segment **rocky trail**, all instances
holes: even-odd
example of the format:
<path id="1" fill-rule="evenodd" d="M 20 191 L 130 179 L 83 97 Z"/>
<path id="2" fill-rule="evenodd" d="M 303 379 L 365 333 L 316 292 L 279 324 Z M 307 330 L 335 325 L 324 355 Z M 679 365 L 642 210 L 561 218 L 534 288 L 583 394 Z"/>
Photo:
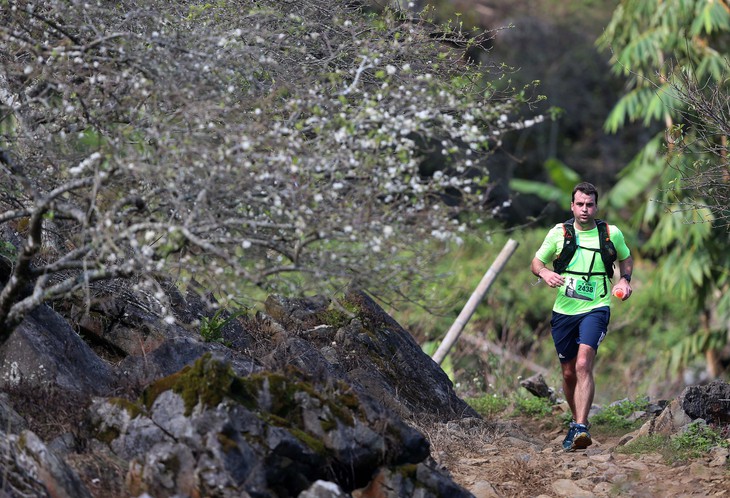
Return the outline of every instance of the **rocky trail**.
<path id="1" fill-rule="evenodd" d="M 570 453 L 563 452 L 560 446 L 566 432 L 553 420 L 516 419 L 496 428 L 492 435 L 479 434 L 480 429 L 472 428 L 474 439 L 463 444 L 445 443 L 434 456 L 448 469 L 455 481 L 479 498 L 510 497 L 696 497 L 730 496 L 730 475 L 727 464 L 727 450 L 711 453 L 705 458 L 669 465 L 659 453 L 628 454 L 617 451 L 626 435 L 604 435 L 594 428 L 592 432 L 594 444 L 587 449 Z M 468 438 L 470 428 L 464 428 Z"/>

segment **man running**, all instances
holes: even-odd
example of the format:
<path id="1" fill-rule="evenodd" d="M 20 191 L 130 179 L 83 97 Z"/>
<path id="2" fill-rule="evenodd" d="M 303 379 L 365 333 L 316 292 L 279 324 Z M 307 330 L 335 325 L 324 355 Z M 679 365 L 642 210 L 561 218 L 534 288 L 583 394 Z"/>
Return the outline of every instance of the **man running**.
<path id="1" fill-rule="evenodd" d="M 565 223 L 558 224 L 550 230 L 531 263 L 531 271 L 553 288 L 558 288 L 551 319 L 552 335 L 562 370 L 564 395 L 574 417 L 562 446 L 565 451 L 588 448 L 592 443 L 589 432 L 588 415 L 593 401 L 595 389 L 593 374 L 594 361 L 599 345 L 605 337 L 610 317 L 610 301 L 612 292 L 623 296 L 622 300 L 628 299 L 632 291 L 630 284 L 633 267 L 633 261 L 621 231 L 617 227 L 595 219 L 598 209 L 598 191 L 591 183 L 578 183 L 572 193 L 571 210 L 574 218 Z M 618 260 L 619 279 L 612 290 L 613 263 Z M 546 267 L 548 262 L 554 262 L 554 271 Z"/>

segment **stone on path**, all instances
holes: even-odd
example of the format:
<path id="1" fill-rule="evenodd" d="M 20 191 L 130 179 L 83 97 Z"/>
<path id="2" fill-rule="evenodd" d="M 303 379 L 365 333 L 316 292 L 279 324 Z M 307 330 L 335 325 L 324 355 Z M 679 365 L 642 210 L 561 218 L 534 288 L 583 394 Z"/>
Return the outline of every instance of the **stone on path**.
<path id="1" fill-rule="evenodd" d="M 474 485 L 470 487 L 469 491 L 473 494 L 475 498 L 501 498 L 501 495 L 497 492 L 492 484 L 486 481 L 477 481 Z"/>
<path id="2" fill-rule="evenodd" d="M 592 492 L 580 488 L 573 480 L 567 479 L 559 479 L 552 483 L 552 489 L 558 496 L 574 498 L 591 498 L 595 496 Z"/>

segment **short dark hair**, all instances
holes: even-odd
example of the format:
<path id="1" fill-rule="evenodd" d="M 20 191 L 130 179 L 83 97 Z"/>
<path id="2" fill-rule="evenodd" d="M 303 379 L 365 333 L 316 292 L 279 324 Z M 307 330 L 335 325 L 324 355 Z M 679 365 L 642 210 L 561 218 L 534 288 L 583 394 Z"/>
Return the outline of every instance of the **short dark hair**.
<path id="1" fill-rule="evenodd" d="M 586 182 L 581 182 L 575 186 L 572 193 L 571 202 L 574 202 L 575 194 L 578 190 L 579 191 L 587 195 L 594 195 L 594 199 L 597 204 L 598 200 L 598 191 L 594 185 L 590 183 Z"/>

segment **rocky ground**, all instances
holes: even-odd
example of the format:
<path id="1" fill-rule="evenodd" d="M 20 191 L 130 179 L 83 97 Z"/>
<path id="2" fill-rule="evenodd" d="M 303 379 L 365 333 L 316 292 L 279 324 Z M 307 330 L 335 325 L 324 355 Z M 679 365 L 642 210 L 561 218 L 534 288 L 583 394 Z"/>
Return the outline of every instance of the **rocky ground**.
<path id="1" fill-rule="evenodd" d="M 594 445 L 585 450 L 566 454 L 560 448 L 565 432 L 555 420 L 514 419 L 506 423 L 477 427 L 465 428 L 465 436 L 448 441 L 437 435 L 431 434 L 435 456 L 441 465 L 447 468 L 455 481 L 479 498 L 534 497 L 697 497 L 730 496 L 730 475 L 725 456 L 709 455 L 705 458 L 669 465 L 661 454 L 653 453 L 634 455 L 616 451 L 625 435 L 605 435 L 593 428 Z"/>

